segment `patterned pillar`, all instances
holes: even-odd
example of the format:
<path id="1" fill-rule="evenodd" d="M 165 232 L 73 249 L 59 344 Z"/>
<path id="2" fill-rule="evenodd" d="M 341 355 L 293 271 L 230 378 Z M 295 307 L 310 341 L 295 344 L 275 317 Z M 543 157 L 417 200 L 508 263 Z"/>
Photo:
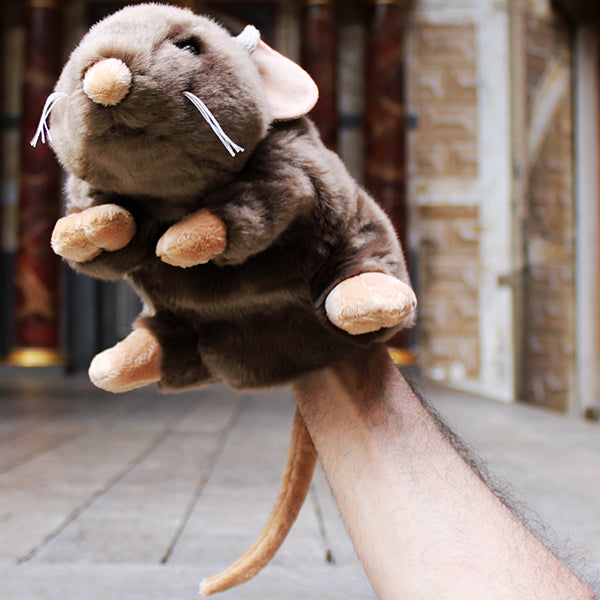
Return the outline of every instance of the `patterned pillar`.
<path id="1" fill-rule="evenodd" d="M 50 238 L 53 226 L 60 213 L 60 170 L 49 146 L 40 144 L 34 149 L 29 143 L 35 132 L 46 97 L 51 93 L 60 69 L 62 42 L 61 33 L 61 0 L 28 0 L 26 11 L 25 77 L 23 95 L 19 211 L 19 241 L 16 266 L 16 325 L 15 348 L 9 357 L 9 363 L 24 366 L 42 366 L 60 364 L 64 360 L 59 351 L 59 275 L 60 261 L 50 248 Z"/>
<path id="2" fill-rule="evenodd" d="M 4 223 L 4 202 L 2 185 L 0 188 L 0 282 L 3 282 L 3 275 L 2 270 L 4 266 L 1 257 L 2 253 L 4 249 L 3 245 Z M 0 133 L 0 184 L 3 180 L 4 176 L 4 132 Z M 5 22 L 5 15 L 4 10 L 0 9 L 0 40 L 5 40 L 7 28 Z M 4 91 L 5 82 L 5 62 L 3 59 L 0 63 L 0 85 Z M 4 119 L 5 111 L 5 92 L 0 97 L 0 113 Z M 0 47 L 5 50 L 6 46 L 0 43 Z M 0 355 L 1 353 L 1 345 L 2 341 L 0 336 Z M 0 314 L 0 319 L 3 317 Z"/>
<path id="3" fill-rule="evenodd" d="M 336 5 L 335 0 L 304 0 L 302 6 L 302 22 L 301 61 L 302 65 L 310 74 L 318 85 L 320 93 L 319 100 L 310 115 L 320 130 L 324 143 L 333 150 L 337 149 L 338 139 L 337 76 L 337 50 L 338 46 L 336 20 Z"/>
<path id="4" fill-rule="evenodd" d="M 598 138 L 597 143 L 597 161 L 598 173 L 600 173 L 600 14 L 596 22 L 597 57 L 596 61 L 597 105 Z M 596 356 L 600 358 L 600 317 L 596 318 L 596 333 L 595 337 L 596 345 Z M 600 303 L 600 255 L 597 259 L 596 296 L 595 294 L 596 301 Z M 600 405 L 600 370 L 596 369 L 596 383 L 595 392 L 597 401 Z M 598 213 L 599 217 L 597 225 L 600 232 L 600 193 L 596 200 L 598 204 Z M 600 408 L 597 415 L 594 415 L 600 419 Z"/>
<path id="5" fill-rule="evenodd" d="M 178 0 L 174 3 L 183 8 L 187 8 L 197 13 L 198 11 L 198 0 Z"/>
<path id="6" fill-rule="evenodd" d="M 365 185 L 391 218 L 405 251 L 407 247 L 406 231 L 407 223 L 406 192 L 406 120 L 404 78 L 404 32 L 406 0 L 370 0 L 366 53 L 365 93 Z M 392 340 L 391 345 L 403 350 L 407 344 L 407 335 L 402 333 Z M 408 351 L 399 351 L 395 356 L 399 362 L 412 362 L 412 357 Z"/>

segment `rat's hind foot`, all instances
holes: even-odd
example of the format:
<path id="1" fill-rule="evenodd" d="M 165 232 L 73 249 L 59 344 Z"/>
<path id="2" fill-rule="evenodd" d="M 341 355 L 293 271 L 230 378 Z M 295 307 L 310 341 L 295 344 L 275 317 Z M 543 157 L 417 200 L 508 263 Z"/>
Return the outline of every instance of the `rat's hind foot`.
<path id="1" fill-rule="evenodd" d="M 329 293 L 325 303 L 325 307 L 329 320 L 339 328 L 353 335 L 357 335 L 376 331 L 380 329 L 394 327 L 403 323 L 407 325 L 411 324 L 412 317 L 417 304 L 416 297 L 411 287 L 392 276 L 377 272 L 369 272 L 352 277 L 341 282 Z"/>
<path id="2" fill-rule="evenodd" d="M 66 259 L 81 263 L 90 261 L 104 251 L 115 251 L 124 248 L 132 238 L 135 233 L 136 227 L 133 217 L 126 209 L 114 204 L 105 204 L 91 207 L 80 212 L 68 215 L 58 220 L 52 234 L 51 245 L 55 253 Z"/>
<path id="3" fill-rule="evenodd" d="M 89 377 L 96 386 L 110 392 L 124 392 L 159 381 L 161 377 L 160 365 L 161 361 L 161 351 L 159 343 L 146 328 L 138 328 L 128 335 L 125 339 L 94 357 L 89 368 Z"/>

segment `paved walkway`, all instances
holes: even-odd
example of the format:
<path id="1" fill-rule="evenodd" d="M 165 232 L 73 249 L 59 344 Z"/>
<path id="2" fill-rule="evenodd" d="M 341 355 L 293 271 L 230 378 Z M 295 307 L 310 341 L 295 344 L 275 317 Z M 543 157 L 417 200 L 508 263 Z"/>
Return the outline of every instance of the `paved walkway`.
<path id="1" fill-rule="evenodd" d="M 29 380 L 4 376 L 0 369 L 0 600 L 181 600 L 197 598 L 200 578 L 218 572 L 241 554 L 257 535 L 276 495 L 293 413 L 293 401 L 289 389 L 256 395 L 232 393 L 223 387 L 163 397 L 152 389 L 116 396 L 97 391 L 82 377 Z M 569 538 L 578 550 L 585 546 L 590 563 L 600 570 L 600 427 L 528 407 L 503 405 L 429 384 L 425 392 L 451 423 L 517 490 L 557 531 L 558 539 Z M 322 473 L 318 471 L 311 494 L 293 530 L 272 564 L 253 581 L 220 597 L 234 599 L 375 599 L 353 551 Z M 334 563 L 325 561 L 330 552 Z"/>

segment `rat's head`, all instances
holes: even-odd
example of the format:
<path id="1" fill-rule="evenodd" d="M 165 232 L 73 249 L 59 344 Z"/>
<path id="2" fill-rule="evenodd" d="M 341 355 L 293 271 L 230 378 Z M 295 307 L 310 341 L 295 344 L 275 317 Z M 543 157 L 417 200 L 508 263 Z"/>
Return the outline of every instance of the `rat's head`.
<path id="1" fill-rule="evenodd" d="M 51 109 L 50 132 L 52 146 L 65 169 L 94 187 L 125 194 L 163 196 L 192 197 L 230 180 L 239 172 L 273 120 L 296 118 L 309 111 L 316 101 L 318 92 L 310 77 L 299 67 L 261 42 L 257 30 L 248 28 L 236 38 L 214 22 L 184 9 L 158 4 L 144 4 L 125 8 L 93 26 L 72 54 L 57 83 L 51 104 L 47 104 L 38 132 L 43 134 L 43 127 Z"/>

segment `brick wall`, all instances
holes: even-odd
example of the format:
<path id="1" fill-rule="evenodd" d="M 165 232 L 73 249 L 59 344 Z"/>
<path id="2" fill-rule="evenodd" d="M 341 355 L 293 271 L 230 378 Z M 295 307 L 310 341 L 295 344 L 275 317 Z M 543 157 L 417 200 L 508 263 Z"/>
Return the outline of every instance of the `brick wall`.
<path id="1" fill-rule="evenodd" d="M 410 107 L 415 117 L 415 127 L 409 137 L 409 164 L 411 199 L 414 205 L 412 227 L 418 239 L 420 311 L 419 342 L 419 362 L 430 375 L 440 379 L 466 380 L 478 379 L 480 366 L 479 329 L 479 211 L 469 192 L 478 178 L 478 132 L 477 57 L 475 27 L 471 24 L 432 24 L 416 22 L 411 30 L 409 84 Z"/>

